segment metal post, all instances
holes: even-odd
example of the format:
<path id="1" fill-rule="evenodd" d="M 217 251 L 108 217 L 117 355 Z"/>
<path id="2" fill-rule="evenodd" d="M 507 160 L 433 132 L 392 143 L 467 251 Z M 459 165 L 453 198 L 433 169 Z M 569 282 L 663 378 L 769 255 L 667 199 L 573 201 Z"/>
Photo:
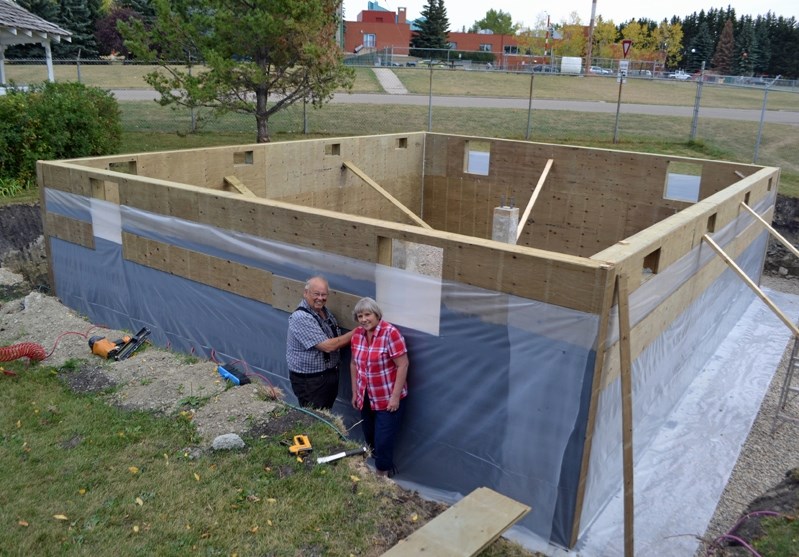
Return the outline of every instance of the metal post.
<path id="1" fill-rule="evenodd" d="M 433 66 L 432 59 L 430 64 L 429 87 L 429 95 L 428 118 L 428 132 L 432 132 L 432 113 L 433 83 Z"/>
<path id="2" fill-rule="evenodd" d="M 616 113 L 614 131 L 613 143 L 616 144 L 618 143 L 618 135 L 620 110 L 620 106 L 622 93 L 622 87 L 624 82 L 624 78 L 620 72 L 619 77 L 619 88 Z"/>
<path id="3" fill-rule="evenodd" d="M 761 141 L 767 104 L 767 100 L 769 89 L 775 82 L 781 78 L 780 74 L 764 87 L 764 94 L 759 125 L 753 159 L 753 164 L 758 163 L 759 148 Z"/>
<path id="4" fill-rule="evenodd" d="M 533 67 L 531 59 L 530 72 L 531 76 L 530 81 L 528 109 L 527 130 L 526 131 L 525 140 L 530 140 L 531 134 L 532 103 L 533 95 L 533 88 L 534 74 Z"/>
<path id="5" fill-rule="evenodd" d="M 699 80 L 697 86 L 693 116 L 691 128 L 690 139 L 692 142 L 696 139 L 699 110 L 701 100 L 704 78 L 705 66 L 706 62 L 702 61 Z"/>
<path id="6" fill-rule="evenodd" d="M 76 61 L 77 65 L 76 70 L 77 68 L 77 79 L 78 83 L 82 83 L 81 76 L 81 66 L 80 62 L 81 48 L 79 48 L 77 54 L 77 59 Z"/>
<path id="7" fill-rule="evenodd" d="M 303 134 L 308 136 L 309 130 L 307 112 L 307 98 L 303 98 Z"/>

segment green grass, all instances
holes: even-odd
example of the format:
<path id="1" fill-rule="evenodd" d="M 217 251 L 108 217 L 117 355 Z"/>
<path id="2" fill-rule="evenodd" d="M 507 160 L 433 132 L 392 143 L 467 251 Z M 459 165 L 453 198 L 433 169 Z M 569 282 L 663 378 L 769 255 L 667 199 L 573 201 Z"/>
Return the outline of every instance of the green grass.
<path id="1" fill-rule="evenodd" d="M 529 98 L 530 74 L 434 69 L 433 74 L 433 92 L 437 95 L 455 95 Z M 619 85 L 614 78 L 534 74 L 533 97 L 539 99 L 577 100 L 611 102 L 615 103 L 618 98 Z M 697 84 L 693 82 L 629 78 L 622 88 L 622 102 L 633 104 L 652 104 L 686 106 L 694 106 Z M 733 86 L 704 83 L 702 95 L 702 107 L 761 109 L 764 94 L 763 88 Z M 430 88 L 430 70 L 418 68 L 399 68 L 394 71 L 410 93 L 427 95 Z M 799 110 L 799 91 L 777 89 L 769 92 L 768 108 L 774 110 Z"/>
<path id="2" fill-rule="evenodd" d="M 61 82 L 80 81 L 86 85 L 109 89 L 150 88 L 144 80 L 145 75 L 155 70 L 158 66 L 141 64 L 84 64 L 80 66 L 80 75 L 78 75 L 78 67 L 74 64 L 57 64 L 53 67 L 55 80 Z M 7 60 L 5 68 L 7 81 L 19 84 L 29 84 L 40 83 L 47 79 L 47 72 L 45 64 L 10 64 Z M 356 76 L 352 92 L 378 92 L 382 91 L 373 71 L 369 68 L 355 68 Z M 195 67 L 192 71 L 202 71 L 202 67 Z"/>
<path id="3" fill-rule="evenodd" d="M 623 113 L 620 118 L 618 144 L 613 143 L 615 114 L 536 110 L 532 114 L 532 141 L 538 141 L 752 163 L 758 124 L 754 122 L 700 118 L 696 141 L 690 142 L 691 119 L 686 117 L 666 117 Z M 121 102 L 124 132 L 122 152 L 137 152 L 247 143 L 255 142 L 254 119 L 249 116 L 230 114 L 208 122 L 200 134 L 185 134 L 191 124 L 187 111 L 174 111 L 150 102 Z M 428 112 L 426 106 L 329 104 L 320 109 L 307 109 L 306 114 L 310 136 L 301 135 L 304 127 L 302 107 L 293 107 L 277 114 L 269 121 L 274 140 L 327 136 L 339 136 L 410 132 L 427 129 Z M 435 132 L 518 139 L 524 139 L 527 129 L 527 111 L 520 109 L 434 107 L 432 121 Z M 781 192 L 787 195 L 799 195 L 799 163 L 794 150 L 799 141 L 799 127 L 765 123 L 757 164 L 782 167 Z"/>
<path id="4" fill-rule="evenodd" d="M 140 412 L 128 412 L 109 406 L 97 395 L 77 395 L 65 388 L 52 368 L 11 362 L 2 364 L 18 374 L 15 378 L 1 375 L 0 409 L 0 554 L 7 555 L 312 555 L 370 555 L 374 546 L 385 547 L 385 533 L 410 522 L 413 513 L 429 519 L 414 503 L 392 504 L 394 486 L 357 471 L 346 462 L 323 466 L 297 462 L 280 441 L 300 433 L 309 434 L 316 454 L 327 454 L 341 449 L 341 440 L 333 430 L 320 421 L 310 426 L 288 423 L 286 433 L 249 439 L 246 451 L 207 454 L 193 460 L 189 448 L 197 442 L 195 430 L 186 412 L 166 418 Z M 525 555 L 519 547 L 503 541 L 494 544 L 486 555 Z"/>

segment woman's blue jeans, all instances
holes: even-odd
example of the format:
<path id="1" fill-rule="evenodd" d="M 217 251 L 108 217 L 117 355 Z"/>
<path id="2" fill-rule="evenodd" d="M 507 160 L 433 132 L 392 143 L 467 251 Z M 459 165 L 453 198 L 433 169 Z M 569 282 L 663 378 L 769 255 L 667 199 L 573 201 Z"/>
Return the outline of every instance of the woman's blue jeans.
<path id="1" fill-rule="evenodd" d="M 371 410 L 370 401 L 366 395 L 361 412 L 362 421 L 362 429 L 366 443 L 372 448 L 375 461 L 375 466 L 378 471 L 393 473 L 395 468 L 393 459 L 395 442 L 397 437 L 404 412 L 404 399 L 400 401 L 399 408 L 395 412 Z"/>

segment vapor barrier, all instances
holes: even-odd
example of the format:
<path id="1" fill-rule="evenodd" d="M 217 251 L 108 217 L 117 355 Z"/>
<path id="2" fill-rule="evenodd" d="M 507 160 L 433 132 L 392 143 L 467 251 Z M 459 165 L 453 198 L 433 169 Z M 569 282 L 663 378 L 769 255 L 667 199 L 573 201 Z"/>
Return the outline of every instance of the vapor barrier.
<path id="1" fill-rule="evenodd" d="M 383 308 L 386 319 L 396 324 L 407 338 L 411 363 L 406 413 L 397 451 L 398 479 L 418 485 L 429 494 L 457 499 L 479 486 L 487 486 L 533 507 L 519 528 L 558 544 L 567 545 L 572 528 L 593 375 L 598 316 L 327 253 L 116 205 L 45 188 L 46 210 L 94 224 L 95 250 L 50 237 L 53 270 L 58 296 L 69 306 L 89 317 L 94 323 L 129 330 L 150 327 L 154 344 L 196 354 L 245 362 L 248 369 L 291 394 L 285 360 L 285 344 L 288 314 L 265 304 L 125 260 L 122 254 L 122 231 L 216 257 L 228 259 L 300 281 L 318 272 L 326 275 L 332 289 L 358 296 L 375 296 Z M 358 419 L 351 408 L 348 374 L 344 369 L 336 409 L 350 424 Z"/>
<path id="2" fill-rule="evenodd" d="M 713 355 L 721 342 L 734 327 L 755 296 L 741 278 L 732 269 L 727 269 L 635 359 L 632 366 L 633 434 L 634 460 L 636 465 L 657 434 L 667 423 L 669 415 Z M 582 532 L 588 527 L 621 484 L 622 459 L 621 399 L 620 380 L 617 376 L 600 394 L 587 482 L 586 500 L 580 523 Z M 702 243 L 673 265 L 631 294 L 630 306 L 637 307 L 636 322 L 646 316 L 645 308 L 654 308 L 717 255 L 706 243 Z M 760 277 L 769 233 L 764 229 L 735 261 L 756 283 Z M 742 213 L 738 218 L 712 237 L 723 248 L 751 225 L 760 227 L 748 213 Z M 618 338 L 618 320 L 613 318 L 609 332 L 612 340 Z"/>

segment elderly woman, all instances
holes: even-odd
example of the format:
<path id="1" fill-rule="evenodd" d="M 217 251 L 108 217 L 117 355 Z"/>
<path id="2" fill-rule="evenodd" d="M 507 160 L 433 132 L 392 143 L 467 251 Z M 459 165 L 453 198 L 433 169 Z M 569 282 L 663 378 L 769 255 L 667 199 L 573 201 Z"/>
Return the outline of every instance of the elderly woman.
<path id="1" fill-rule="evenodd" d="M 351 342 L 352 357 L 350 367 L 352 386 L 352 406 L 361 411 L 363 433 L 366 441 L 373 451 L 377 473 L 386 476 L 394 472 L 393 456 L 395 440 L 398 433 L 404 408 L 402 401 L 407 395 L 407 375 L 409 363 L 405 341 L 402 335 L 396 327 L 382 319 L 382 311 L 374 299 L 365 297 L 354 306 L 353 317 L 360 325 L 354 330 Z"/>

